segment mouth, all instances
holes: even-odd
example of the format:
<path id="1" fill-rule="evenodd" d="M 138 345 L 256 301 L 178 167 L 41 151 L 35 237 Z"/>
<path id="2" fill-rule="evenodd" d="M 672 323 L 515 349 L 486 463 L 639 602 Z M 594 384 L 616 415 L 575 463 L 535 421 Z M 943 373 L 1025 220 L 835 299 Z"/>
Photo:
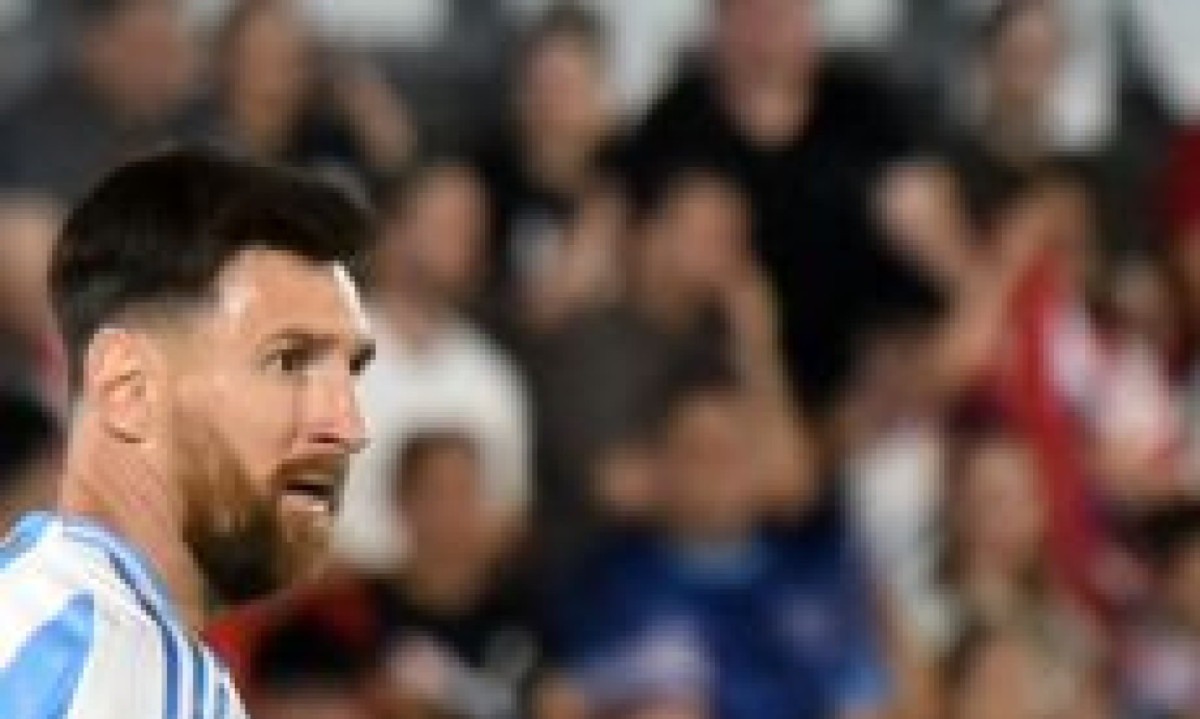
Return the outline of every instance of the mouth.
<path id="1" fill-rule="evenodd" d="M 341 481 L 337 475 L 323 472 L 314 472 L 299 475 L 286 483 L 283 488 L 282 497 L 286 508 L 306 513 L 332 516 L 336 510 L 340 491 Z"/>

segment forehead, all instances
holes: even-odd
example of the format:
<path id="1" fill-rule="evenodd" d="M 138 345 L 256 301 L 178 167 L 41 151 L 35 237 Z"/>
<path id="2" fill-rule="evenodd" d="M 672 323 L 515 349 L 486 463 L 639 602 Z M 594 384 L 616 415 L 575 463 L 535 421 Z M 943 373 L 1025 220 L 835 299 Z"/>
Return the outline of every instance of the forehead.
<path id="1" fill-rule="evenodd" d="M 216 320 L 237 327 L 241 332 L 253 335 L 267 334 L 288 328 L 339 337 L 351 342 L 359 341 L 367 336 L 368 322 L 357 288 L 345 267 L 336 263 L 320 263 L 283 251 L 264 249 L 251 249 L 238 254 L 222 271 L 216 281 Z"/>

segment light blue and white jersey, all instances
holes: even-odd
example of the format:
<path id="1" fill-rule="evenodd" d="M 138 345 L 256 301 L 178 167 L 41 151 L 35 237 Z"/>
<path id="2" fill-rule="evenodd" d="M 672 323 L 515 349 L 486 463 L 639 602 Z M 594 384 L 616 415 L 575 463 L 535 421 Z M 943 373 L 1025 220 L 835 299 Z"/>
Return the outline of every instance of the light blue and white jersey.
<path id="1" fill-rule="evenodd" d="M 193 637 L 179 617 L 149 563 L 130 546 L 98 525 L 43 512 L 25 516 L 0 547 L 0 716 L 4 719 L 247 719 L 229 675 L 212 653 Z"/>

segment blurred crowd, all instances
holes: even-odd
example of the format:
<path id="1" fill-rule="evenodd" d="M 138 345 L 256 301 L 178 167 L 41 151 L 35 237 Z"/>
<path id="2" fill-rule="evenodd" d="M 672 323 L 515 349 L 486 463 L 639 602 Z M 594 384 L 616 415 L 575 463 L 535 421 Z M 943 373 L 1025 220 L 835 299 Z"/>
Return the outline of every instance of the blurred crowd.
<path id="1" fill-rule="evenodd" d="M 232 0 L 201 14 L 183 0 L 0 1 L 0 163 L 0 522 L 51 500 L 68 409 L 66 374 L 42 275 L 64 211 L 113 163 L 173 143 L 202 143 L 327 176 L 373 204 L 379 236 L 363 278 L 380 346 L 360 396 L 373 440 L 351 471 L 327 572 L 283 596 L 226 613 L 209 632 L 259 719 L 930 719 L 1195 719 L 1200 716 L 1200 52 L 1200 10 L 1189 0 L 785 0 L 330 2 Z"/>

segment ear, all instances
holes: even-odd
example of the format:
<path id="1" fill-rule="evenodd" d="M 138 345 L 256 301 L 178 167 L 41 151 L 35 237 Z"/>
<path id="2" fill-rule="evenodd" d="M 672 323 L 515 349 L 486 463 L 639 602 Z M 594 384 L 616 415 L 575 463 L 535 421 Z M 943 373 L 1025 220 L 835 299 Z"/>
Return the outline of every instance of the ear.
<path id="1" fill-rule="evenodd" d="M 144 442 L 150 428 L 155 396 L 152 371 L 155 365 L 154 351 L 147 337 L 127 329 L 107 328 L 97 333 L 88 347 L 84 365 L 84 396 L 87 403 L 100 418 L 105 429 L 126 442 Z"/>

